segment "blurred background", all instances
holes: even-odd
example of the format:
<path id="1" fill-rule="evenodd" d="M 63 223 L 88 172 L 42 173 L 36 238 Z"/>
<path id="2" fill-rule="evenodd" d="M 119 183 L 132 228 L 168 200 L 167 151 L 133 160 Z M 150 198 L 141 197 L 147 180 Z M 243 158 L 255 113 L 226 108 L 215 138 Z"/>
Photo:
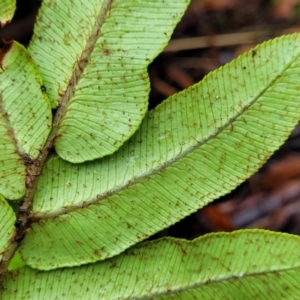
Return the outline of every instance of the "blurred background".
<path id="1" fill-rule="evenodd" d="M 151 80 L 151 90 L 148 109 L 152 109 L 158 104 L 169 96 L 198 82 L 211 71 L 221 66 L 264 41 L 275 37 L 300 31 L 300 0 L 192 0 L 190 5 L 183 18 L 176 28 L 169 44 L 165 49 L 153 62 L 149 67 L 149 72 Z M 296 234 L 300 234 L 300 125 L 298 125 L 284 145 L 277 151 L 259 171 L 229 194 L 219 199 L 167 229 L 154 236 L 159 237 L 166 235 L 189 239 L 214 231 L 230 231 L 242 228 L 261 228 Z M 24 1 L 18 0 L 17 11 L 11 24 L 0 30 L 0 46 L 2 41 L 14 39 L 27 46 L 32 34 L 35 19 L 41 0 L 30 0 Z"/>

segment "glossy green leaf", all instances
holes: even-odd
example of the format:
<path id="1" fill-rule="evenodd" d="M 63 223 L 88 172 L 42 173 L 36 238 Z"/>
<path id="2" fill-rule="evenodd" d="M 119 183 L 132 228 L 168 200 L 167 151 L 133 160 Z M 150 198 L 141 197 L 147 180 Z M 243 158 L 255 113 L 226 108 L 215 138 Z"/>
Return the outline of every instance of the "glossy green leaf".
<path id="1" fill-rule="evenodd" d="M 300 34 L 280 38 L 264 44 L 247 53 L 231 63 L 207 76 L 202 82 L 170 98 L 148 114 L 144 120 L 139 131 L 115 154 L 100 160 L 80 165 L 73 165 L 56 158 L 48 162 L 38 183 L 33 205 L 31 230 L 23 241 L 20 250 L 27 264 L 35 268 L 44 269 L 51 269 L 64 266 L 73 266 L 105 259 L 118 254 L 134 244 L 167 227 L 231 190 L 255 172 L 272 153 L 282 144 L 298 121 L 300 110 L 300 90 L 299 85 L 300 63 Z"/>
<path id="2" fill-rule="evenodd" d="M 16 299 L 81 299 L 184 299 L 219 300 L 228 299 L 232 300 L 249 299 L 275 300 L 282 299 L 300 299 L 299 283 L 300 279 L 300 237 L 258 230 L 245 230 L 240 232 L 211 234 L 198 238 L 192 242 L 170 238 L 144 243 L 130 249 L 118 256 L 96 264 L 47 272 L 36 271 L 28 268 L 6 275 L 3 281 L 2 299 L 9 297 Z"/>
<path id="3" fill-rule="evenodd" d="M 16 0 L 1 0 L 0 5 L 0 27 L 4 27 L 6 24 L 10 22 L 13 17 L 14 13 L 16 9 Z"/>
<path id="4" fill-rule="evenodd" d="M 147 1 L 137 0 L 92 0 L 88 1 L 78 0 L 61 1 L 57 0 L 44 0 L 37 20 L 34 37 L 30 45 L 29 50 L 39 67 L 44 80 L 47 91 L 54 107 L 59 106 L 59 120 L 56 125 L 58 129 L 55 149 L 62 158 L 74 163 L 95 159 L 113 153 L 135 132 L 146 112 L 148 104 L 148 95 L 150 90 L 147 66 L 164 47 L 169 40 L 172 30 L 181 17 L 189 1 L 185 0 L 168 1 L 156 0 Z"/>
<path id="5" fill-rule="evenodd" d="M 14 224 L 16 220 L 16 217 L 14 212 L 5 199 L 0 195 L 0 263 L 4 257 L 3 256 L 5 252 L 9 246 L 14 236 L 15 232 L 15 228 Z"/>
<path id="6" fill-rule="evenodd" d="M 27 52 L 25 48 L 16 42 L 5 43 L 5 45 L 0 52 L 0 155 L 0 194 L 9 199 L 17 199 L 23 196 L 25 192 L 25 167 L 23 159 L 26 161 L 36 159 L 40 152 L 39 151 L 45 143 L 51 129 L 51 124 L 52 120 L 51 109 L 48 99 L 41 89 L 42 84 L 42 80 L 35 64 Z"/>

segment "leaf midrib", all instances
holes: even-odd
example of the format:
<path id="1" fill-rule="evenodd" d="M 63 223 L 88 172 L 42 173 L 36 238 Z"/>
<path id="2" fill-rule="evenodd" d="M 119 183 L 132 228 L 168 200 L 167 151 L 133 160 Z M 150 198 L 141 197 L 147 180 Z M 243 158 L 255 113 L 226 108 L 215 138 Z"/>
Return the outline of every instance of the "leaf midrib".
<path id="1" fill-rule="evenodd" d="M 7 135 L 11 141 L 20 156 L 23 152 L 18 142 L 17 141 L 16 136 L 15 136 L 13 127 L 10 121 L 9 116 L 4 106 L 3 99 L 1 95 L 0 96 L 0 115 L 1 115 L 7 130 Z"/>
<path id="2" fill-rule="evenodd" d="M 105 22 L 105 19 L 111 8 L 112 0 L 104 0 L 102 6 L 98 15 L 95 19 L 95 21 L 92 32 L 87 41 L 86 46 L 77 62 L 75 62 L 75 67 L 71 76 L 69 83 L 65 92 L 60 98 L 58 107 L 53 123 L 53 129 L 56 133 L 60 126 L 60 124 L 67 112 L 73 95 L 77 85 L 88 63 L 89 58 L 99 37 L 102 27 Z"/>
<path id="3" fill-rule="evenodd" d="M 24 152 L 20 144 L 18 143 L 13 126 L 9 118 L 9 115 L 5 108 L 2 95 L 0 95 L 0 114 L 2 117 L 6 126 L 7 131 L 7 135 L 12 142 L 15 147 L 15 148 L 18 153 L 20 157 Z M 0 57 L 0 69 L 2 69 L 2 72 L 6 72 L 4 71 L 8 68 L 3 66 L 3 62 L 5 59 L 5 57 L 13 46 L 13 42 L 9 42 L 5 43 L 1 50 Z"/>
<path id="4" fill-rule="evenodd" d="M 273 80 L 267 81 L 270 83 L 258 93 L 249 104 L 245 105 L 234 117 L 229 118 L 227 122 L 209 135 L 201 141 L 199 141 L 193 146 L 187 149 L 172 159 L 147 172 L 133 180 L 127 180 L 126 184 L 119 185 L 112 189 L 101 194 L 99 194 L 94 198 L 90 200 L 85 200 L 75 205 L 71 205 L 63 209 L 55 210 L 51 212 L 45 213 L 34 213 L 34 216 L 32 216 L 32 220 L 46 219 L 69 213 L 70 212 L 76 211 L 97 203 L 104 199 L 130 187 L 130 186 L 134 185 L 151 176 L 156 174 L 165 169 L 186 156 L 194 151 L 211 140 L 217 137 L 240 117 L 256 103 L 265 92 L 280 80 L 283 75 L 298 58 L 300 54 L 298 54 L 287 63 L 285 68 L 278 74 L 274 74 Z M 163 103 L 149 113 L 146 117 L 153 113 L 163 105 L 166 105 Z M 199 84 L 204 84 L 205 82 L 214 72 L 203 79 Z M 187 93 L 191 87 L 177 94 L 180 98 L 180 93 Z M 172 101 L 172 96 L 164 101 Z M 249 52 L 248 55 L 252 55 Z"/>

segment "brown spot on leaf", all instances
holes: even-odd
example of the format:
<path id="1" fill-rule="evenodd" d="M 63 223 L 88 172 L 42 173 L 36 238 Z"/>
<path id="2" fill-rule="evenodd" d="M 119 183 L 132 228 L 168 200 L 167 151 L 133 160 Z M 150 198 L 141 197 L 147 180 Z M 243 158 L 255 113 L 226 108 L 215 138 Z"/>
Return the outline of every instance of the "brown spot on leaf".
<path id="1" fill-rule="evenodd" d="M 103 52 L 104 55 L 107 56 L 111 55 L 111 51 L 107 49 L 106 48 Z"/>

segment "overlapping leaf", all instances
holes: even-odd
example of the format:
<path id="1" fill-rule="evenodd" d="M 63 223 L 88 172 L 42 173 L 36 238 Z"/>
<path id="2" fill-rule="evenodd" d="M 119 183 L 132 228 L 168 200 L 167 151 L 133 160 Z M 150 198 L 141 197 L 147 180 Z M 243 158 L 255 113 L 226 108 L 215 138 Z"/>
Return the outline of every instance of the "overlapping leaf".
<path id="1" fill-rule="evenodd" d="M 148 106 L 149 80 L 146 67 L 166 44 L 175 25 L 179 21 L 189 1 L 175 0 L 162 1 L 158 0 L 145 1 L 137 0 L 96 0 L 88 1 L 76 0 L 61 1 L 45 0 L 38 15 L 34 38 L 29 48 L 33 57 L 38 64 L 54 108 L 60 105 L 58 128 L 56 144 L 56 151 L 62 158 L 75 163 L 91 160 L 113 153 L 135 132 L 144 116 Z"/>
<path id="2" fill-rule="evenodd" d="M 36 159 L 40 152 L 39 151 L 45 143 L 51 129 L 51 124 L 52 120 L 51 109 L 48 99 L 41 89 L 42 84 L 42 80 L 35 64 L 30 57 L 24 47 L 15 42 L 6 43 L 0 53 L 0 193 L 6 198 L 13 199 L 17 199 L 23 196 L 25 192 L 25 167 L 23 158 L 28 161 Z"/>
<path id="3" fill-rule="evenodd" d="M 1 0 L 0 5 L 0 27 L 2 27 L 6 25 L 6 23 L 10 22 L 14 14 L 16 7 L 16 0 Z"/>
<path id="4" fill-rule="evenodd" d="M 0 195 L 0 262 L 2 261 L 4 252 L 7 250 L 15 233 L 15 229 L 14 225 L 16 218 L 14 211 L 12 209 L 6 201 Z"/>
<path id="5" fill-rule="evenodd" d="M 300 295 L 299 285 L 300 275 L 300 257 L 299 253 L 300 243 L 299 237 L 259 230 L 246 230 L 241 232 L 209 234 L 191 242 L 169 238 L 144 243 L 128 250 L 123 254 L 111 259 L 91 265 L 47 272 L 41 272 L 26 268 L 5 276 L 3 283 L 2 300 L 12 296 L 16 299 L 94 299 L 215 299 L 263 299 L 298 299 Z"/>
<path id="6" fill-rule="evenodd" d="M 146 116 L 139 131 L 117 153 L 104 159 L 81 165 L 73 165 L 56 158 L 48 162 L 38 185 L 33 204 L 32 219 L 38 221 L 31 224 L 31 230 L 26 237 L 20 249 L 26 263 L 35 268 L 46 269 L 84 264 L 107 258 L 119 253 L 163 228 L 167 227 L 235 187 L 256 171 L 271 154 L 286 138 L 299 119 L 300 105 L 299 73 L 300 69 L 300 34 L 285 37 L 266 43 L 206 77 L 202 82 L 181 93 L 173 96 Z"/>

